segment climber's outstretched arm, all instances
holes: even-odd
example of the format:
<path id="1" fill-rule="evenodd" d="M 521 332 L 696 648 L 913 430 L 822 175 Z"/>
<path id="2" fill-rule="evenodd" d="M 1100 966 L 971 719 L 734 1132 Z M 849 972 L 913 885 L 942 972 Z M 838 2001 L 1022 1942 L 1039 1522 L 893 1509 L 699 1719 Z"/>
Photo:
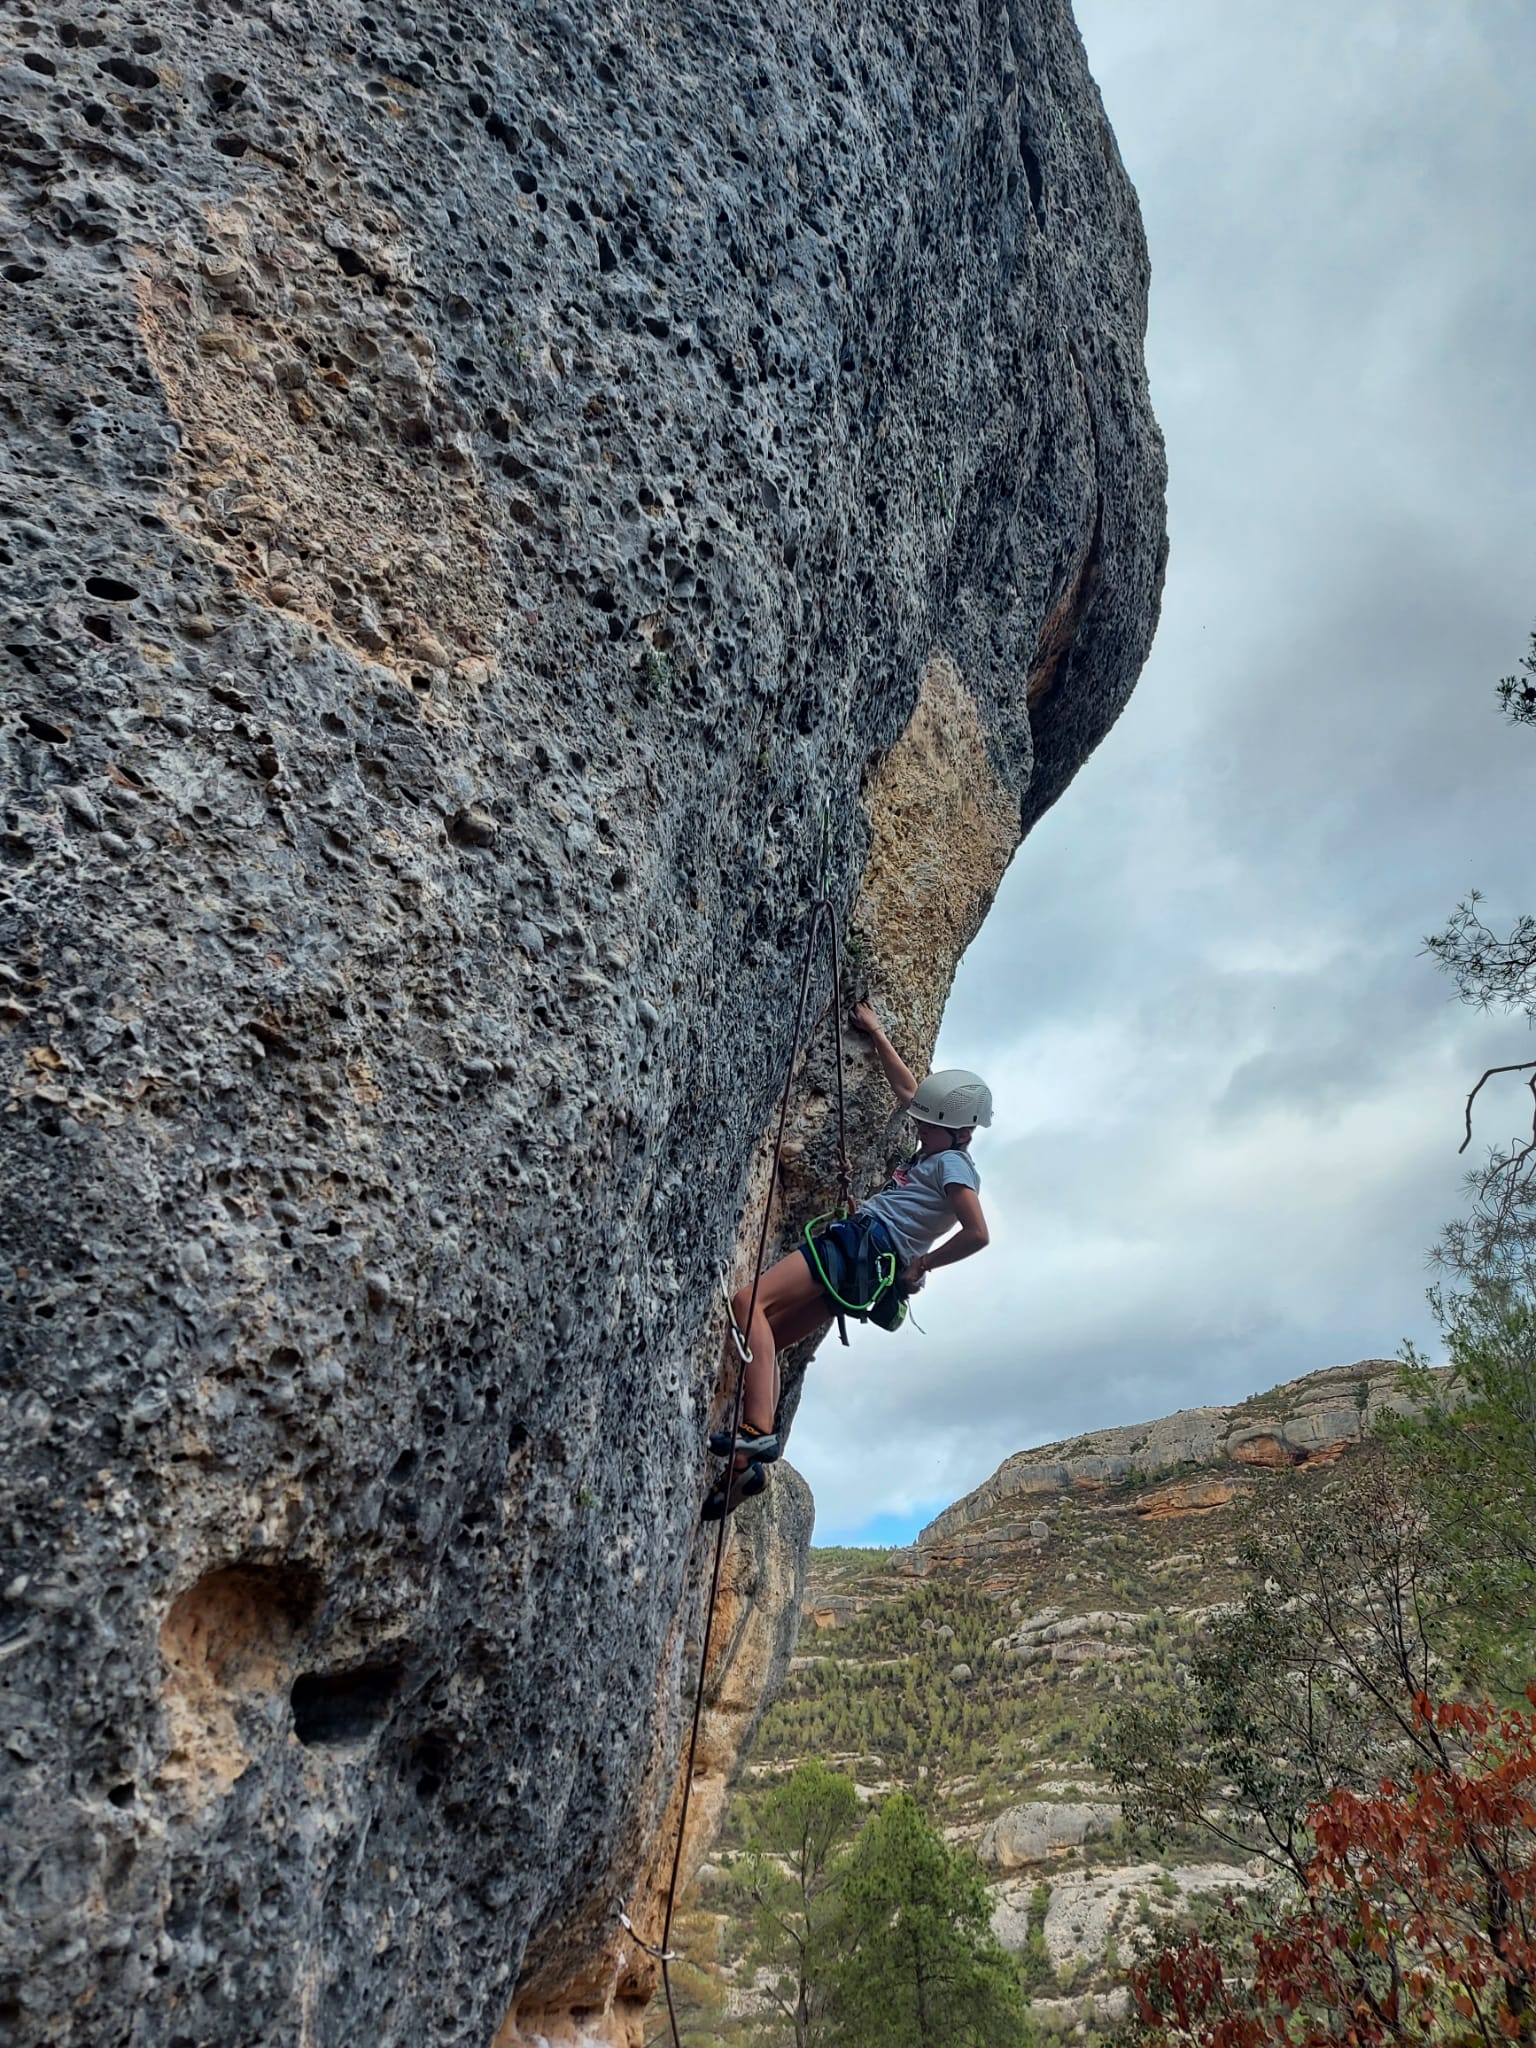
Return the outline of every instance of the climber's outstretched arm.
<path id="1" fill-rule="evenodd" d="M 900 1104 L 905 1107 L 915 1095 L 918 1083 L 882 1029 L 868 1001 L 856 1005 L 852 1014 L 854 1024 L 871 1039 L 887 1079 Z"/>

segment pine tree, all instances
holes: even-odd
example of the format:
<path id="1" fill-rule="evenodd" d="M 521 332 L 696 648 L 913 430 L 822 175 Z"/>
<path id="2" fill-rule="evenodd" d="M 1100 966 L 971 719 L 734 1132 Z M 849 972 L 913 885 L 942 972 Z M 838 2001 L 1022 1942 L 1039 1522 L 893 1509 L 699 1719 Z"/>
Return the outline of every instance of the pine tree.
<path id="1" fill-rule="evenodd" d="M 836 1958 L 828 1977 L 828 2048 L 1024 2048 L 1028 2035 L 1016 1970 L 991 1933 L 989 1897 L 979 1866 L 947 1847 L 908 1793 L 889 1799 L 866 1825 L 841 1870 Z"/>
<path id="2" fill-rule="evenodd" d="M 852 1780 L 810 1759 L 759 1801 L 753 1819 L 744 1883 L 752 1908 L 753 1939 L 749 1959 L 773 2000 L 793 2025 L 796 2048 L 809 2048 L 821 2038 L 818 2027 L 830 1957 L 828 1945 L 837 1850 L 852 1835 L 861 1810 Z"/>

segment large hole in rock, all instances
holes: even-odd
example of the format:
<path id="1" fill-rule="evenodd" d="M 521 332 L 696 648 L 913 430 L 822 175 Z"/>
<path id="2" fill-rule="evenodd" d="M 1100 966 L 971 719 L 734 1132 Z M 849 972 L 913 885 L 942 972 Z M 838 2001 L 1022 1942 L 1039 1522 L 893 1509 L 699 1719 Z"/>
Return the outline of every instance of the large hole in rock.
<path id="1" fill-rule="evenodd" d="M 313 1573 L 297 1568 L 233 1565 L 209 1571 L 174 1600 L 159 1631 L 165 1670 L 163 1689 L 169 1745 L 161 1776 L 166 1783 L 183 1786 L 196 1805 L 227 1789 L 252 1762 L 254 1742 L 277 1737 L 282 1718 L 278 1709 L 296 1661 L 300 1637 L 318 1602 L 319 1584 Z"/>
<path id="2" fill-rule="evenodd" d="M 323 1750 L 354 1750 L 369 1744 L 388 1720 L 404 1671 L 398 1662 L 370 1665 L 333 1673 L 304 1672 L 294 1682 L 290 1694 L 295 1734 L 306 1747 Z"/>

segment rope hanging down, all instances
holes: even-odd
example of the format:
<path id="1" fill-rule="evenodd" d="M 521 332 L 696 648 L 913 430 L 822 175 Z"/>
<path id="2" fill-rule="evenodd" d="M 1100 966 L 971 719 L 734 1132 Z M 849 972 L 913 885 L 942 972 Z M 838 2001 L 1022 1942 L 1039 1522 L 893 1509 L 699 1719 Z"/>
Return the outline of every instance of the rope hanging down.
<path id="1" fill-rule="evenodd" d="M 793 1082 L 800 1050 L 818 937 L 824 928 L 827 935 L 832 979 L 837 1109 L 837 1176 L 840 1202 L 846 1215 L 852 1206 L 852 1173 L 847 1149 L 844 1078 L 841 964 L 835 910 L 830 898 L 829 849 L 830 825 L 824 812 L 819 890 L 812 903 L 789 1056 L 779 1100 L 774 1146 L 755 1253 L 745 1331 L 737 1330 L 733 1314 L 729 1319 L 738 1360 L 728 1434 L 733 1443 L 739 1433 L 744 1402 L 746 1367 L 751 1358 L 748 1342 L 767 1254 L 774 1193 L 779 1177 Z M 660 1941 L 654 1945 L 642 1939 L 625 1913 L 618 1916 L 642 1950 L 660 1962 L 673 2048 L 682 2048 L 670 1980 L 669 1963 L 677 1958 L 670 1943 L 704 1699 L 710 1644 L 718 1598 L 728 1517 L 722 1514 L 717 1527 L 679 1816 Z M 734 1452 L 726 1457 L 724 1483 L 728 1488 L 734 1467 Z"/>

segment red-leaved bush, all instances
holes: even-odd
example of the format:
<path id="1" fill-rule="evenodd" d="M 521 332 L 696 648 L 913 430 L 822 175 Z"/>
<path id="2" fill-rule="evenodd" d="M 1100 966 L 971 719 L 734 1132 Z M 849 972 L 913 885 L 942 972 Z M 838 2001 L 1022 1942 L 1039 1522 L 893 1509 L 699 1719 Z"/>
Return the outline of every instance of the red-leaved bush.
<path id="1" fill-rule="evenodd" d="M 1168 1950 L 1133 1974 L 1132 1987 L 1144 2027 L 1152 2038 L 1202 2048 L 1385 2048 L 1385 2044 L 1536 2043 L 1536 1714 L 1418 1699 L 1415 1711 L 1428 1756 L 1404 1784 L 1385 1780 L 1371 1797 L 1340 1789 L 1307 1816 L 1315 1848 L 1307 1868 L 1304 1896 L 1235 1958 L 1197 1935 Z M 1526 1695 L 1536 1710 L 1536 1685 Z"/>

